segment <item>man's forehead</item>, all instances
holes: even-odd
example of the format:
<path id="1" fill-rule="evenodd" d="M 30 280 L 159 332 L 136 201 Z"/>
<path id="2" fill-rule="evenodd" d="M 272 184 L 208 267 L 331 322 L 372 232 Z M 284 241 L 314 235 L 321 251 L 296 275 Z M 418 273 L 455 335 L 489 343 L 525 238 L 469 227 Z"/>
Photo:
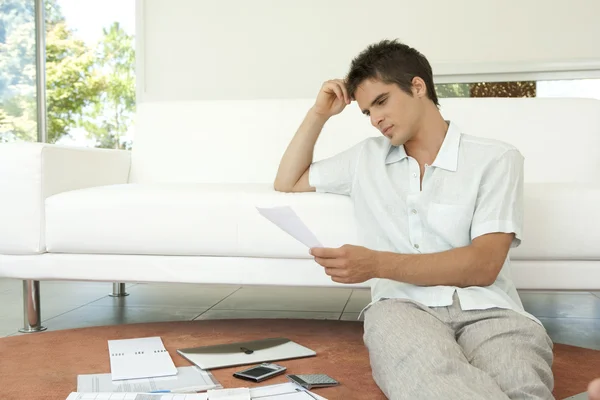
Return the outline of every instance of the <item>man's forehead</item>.
<path id="1" fill-rule="evenodd" d="M 389 93 L 389 88 L 381 86 L 382 87 L 378 87 L 368 88 L 367 89 L 358 87 L 355 93 L 355 98 L 359 103 L 363 103 L 367 108 L 374 100 L 383 95 Z"/>
<path id="2" fill-rule="evenodd" d="M 376 78 L 370 78 L 362 81 L 357 87 L 357 91 L 368 91 L 372 90 L 377 87 L 381 87 L 385 86 L 385 83 L 384 83 L 380 80 Z"/>
<path id="3" fill-rule="evenodd" d="M 390 91 L 390 87 L 393 84 L 387 84 L 379 80 L 373 79 L 369 80 L 366 80 L 356 87 L 355 95 L 359 95 L 362 97 L 376 98 L 379 94 Z"/>

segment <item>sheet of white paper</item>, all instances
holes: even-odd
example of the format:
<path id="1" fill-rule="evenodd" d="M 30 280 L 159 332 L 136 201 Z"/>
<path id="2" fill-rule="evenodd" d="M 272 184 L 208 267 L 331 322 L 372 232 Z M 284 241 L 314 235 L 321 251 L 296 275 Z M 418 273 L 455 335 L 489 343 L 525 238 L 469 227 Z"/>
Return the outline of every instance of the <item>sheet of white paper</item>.
<path id="1" fill-rule="evenodd" d="M 294 383 L 290 382 L 288 383 L 251 388 L 250 391 L 252 400 L 327 400 L 327 399 L 305 389 Z"/>
<path id="2" fill-rule="evenodd" d="M 254 397 L 263 397 L 282 394 L 289 393 L 296 393 L 300 387 L 294 383 L 290 382 L 289 383 L 279 384 L 266 386 L 256 387 L 251 389 L 251 395 Z"/>
<path id="3" fill-rule="evenodd" d="M 66 400 L 208 400 L 208 397 L 206 393 L 196 394 L 158 394 L 136 393 L 93 393 L 73 392 L 68 396 Z"/>
<path id="4" fill-rule="evenodd" d="M 148 392 L 160 390 L 173 390 L 175 389 L 191 391 L 205 391 L 211 389 L 220 389 L 222 387 L 210 371 L 205 371 L 195 366 L 177 367 L 177 375 L 173 376 L 153 378 L 136 379 L 113 381 L 110 373 L 104 374 L 93 374 L 79 375 L 77 381 L 77 392 Z"/>
<path id="5" fill-rule="evenodd" d="M 240 388 L 236 389 L 232 389 L 210 390 L 207 392 L 209 400 L 252 400 L 250 396 L 250 390 L 247 388 Z"/>
<path id="6" fill-rule="evenodd" d="M 113 380 L 119 380 L 160 377 L 163 376 L 172 376 L 177 374 L 177 370 L 160 337 L 148 337 L 148 338 L 113 340 L 108 340 L 108 345 L 110 357 L 111 376 Z"/>
<path id="7" fill-rule="evenodd" d="M 259 213 L 290 235 L 305 245 L 310 248 L 317 247 L 323 247 L 314 234 L 297 215 L 293 209 L 288 206 L 281 206 L 277 207 L 269 207 L 271 208 L 256 207 Z"/>
<path id="8" fill-rule="evenodd" d="M 275 395 L 262 398 L 260 399 L 271 400 L 315 400 L 316 397 L 311 396 L 311 395 L 304 391 L 298 391 L 298 392 Z M 252 398 L 255 399 L 257 398 Z"/>
<path id="9" fill-rule="evenodd" d="M 289 383 L 257 387 L 253 388 L 210 390 L 206 393 L 196 394 L 159 394 L 137 393 L 91 393 L 77 392 L 71 393 L 66 400 L 243 400 L 328 400 L 291 382 Z"/>

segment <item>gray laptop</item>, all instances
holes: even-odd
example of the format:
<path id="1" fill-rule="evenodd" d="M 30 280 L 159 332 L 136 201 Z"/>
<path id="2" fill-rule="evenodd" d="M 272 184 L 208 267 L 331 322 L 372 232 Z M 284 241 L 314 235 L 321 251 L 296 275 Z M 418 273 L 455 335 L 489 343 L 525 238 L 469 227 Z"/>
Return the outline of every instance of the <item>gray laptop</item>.
<path id="1" fill-rule="evenodd" d="M 315 356 L 316 352 L 286 338 L 271 338 L 260 340 L 216 345 L 181 349 L 176 350 L 179 354 L 202 369 L 210 369 L 241 365 L 260 363 L 264 362 L 307 357 Z"/>
<path id="2" fill-rule="evenodd" d="M 588 400 L 588 397 L 587 392 L 584 392 L 579 394 L 563 399 L 566 400 Z"/>

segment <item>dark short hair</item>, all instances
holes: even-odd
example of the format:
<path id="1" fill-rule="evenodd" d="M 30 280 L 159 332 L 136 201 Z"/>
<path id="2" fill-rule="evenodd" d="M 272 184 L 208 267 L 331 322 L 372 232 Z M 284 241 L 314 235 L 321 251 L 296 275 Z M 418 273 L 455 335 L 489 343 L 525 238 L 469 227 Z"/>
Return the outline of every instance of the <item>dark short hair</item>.
<path id="1" fill-rule="evenodd" d="M 358 86 L 366 80 L 374 78 L 388 84 L 395 83 L 405 92 L 411 95 L 412 81 L 414 77 L 420 77 L 426 83 L 428 98 L 438 106 L 439 104 L 433 81 L 432 69 L 426 57 L 415 49 L 396 40 L 390 40 L 386 39 L 369 46 L 352 60 L 350 70 L 345 80 L 349 94 L 353 99 Z"/>

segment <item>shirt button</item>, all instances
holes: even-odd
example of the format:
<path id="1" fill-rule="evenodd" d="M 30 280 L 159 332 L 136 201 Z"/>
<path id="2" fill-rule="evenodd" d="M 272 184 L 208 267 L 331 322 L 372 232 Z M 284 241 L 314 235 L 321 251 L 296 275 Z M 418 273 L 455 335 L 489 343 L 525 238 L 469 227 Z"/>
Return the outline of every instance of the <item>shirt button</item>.
<path id="1" fill-rule="evenodd" d="M 418 244 L 414 244 L 414 248 L 417 249 L 419 249 L 419 245 Z"/>
<path id="2" fill-rule="evenodd" d="M 416 209 L 412 209 L 411 212 L 413 214 L 417 214 L 417 210 Z"/>
<path id="3" fill-rule="evenodd" d="M 417 178 L 415 177 L 417 177 L 417 173 L 413 173 L 413 177 Z"/>

